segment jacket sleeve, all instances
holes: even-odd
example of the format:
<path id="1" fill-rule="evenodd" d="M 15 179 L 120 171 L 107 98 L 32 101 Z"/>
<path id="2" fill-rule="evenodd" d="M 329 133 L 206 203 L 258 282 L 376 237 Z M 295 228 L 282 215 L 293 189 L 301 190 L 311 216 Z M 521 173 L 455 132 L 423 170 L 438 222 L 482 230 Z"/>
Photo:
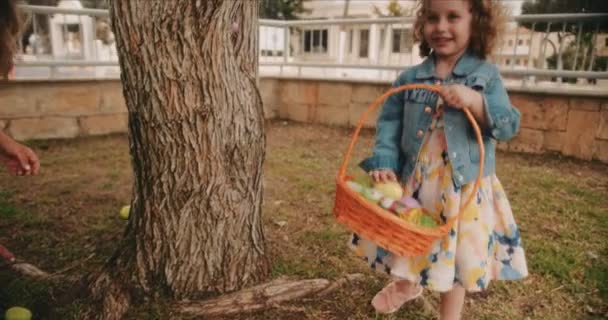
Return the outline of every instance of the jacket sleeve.
<path id="1" fill-rule="evenodd" d="M 360 163 L 360 166 L 363 170 L 368 171 L 379 169 L 390 169 L 399 174 L 402 168 L 402 153 L 400 149 L 400 145 L 403 126 L 403 113 L 404 97 L 403 92 L 398 92 L 388 97 L 381 111 L 376 124 L 376 131 L 375 144 L 373 150 L 373 155 Z M 400 86 L 402 82 L 397 79 L 393 84 L 393 88 Z"/>
<path id="2" fill-rule="evenodd" d="M 504 141 L 511 139 L 517 134 L 520 124 L 520 113 L 515 107 L 511 105 L 507 92 L 499 73 L 489 83 L 487 87 L 482 94 L 484 104 L 484 108 L 488 122 L 488 130 L 485 131 L 493 138 L 497 140 Z"/>

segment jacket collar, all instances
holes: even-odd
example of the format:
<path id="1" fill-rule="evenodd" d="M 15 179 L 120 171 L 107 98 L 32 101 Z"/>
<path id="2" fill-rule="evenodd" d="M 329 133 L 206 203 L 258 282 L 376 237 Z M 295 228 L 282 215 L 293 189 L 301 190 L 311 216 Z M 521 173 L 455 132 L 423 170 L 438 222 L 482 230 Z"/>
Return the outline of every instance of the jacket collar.
<path id="1" fill-rule="evenodd" d="M 452 69 L 452 74 L 459 77 L 463 77 L 467 76 L 475 70 L 483 61 L 474 54 L 468 50 L 460 57 L 453 70 Z M 416 74 L 416 79 L 430 79 L 435 77 L 435 57 L 433 53 L 418 67 Z"/>

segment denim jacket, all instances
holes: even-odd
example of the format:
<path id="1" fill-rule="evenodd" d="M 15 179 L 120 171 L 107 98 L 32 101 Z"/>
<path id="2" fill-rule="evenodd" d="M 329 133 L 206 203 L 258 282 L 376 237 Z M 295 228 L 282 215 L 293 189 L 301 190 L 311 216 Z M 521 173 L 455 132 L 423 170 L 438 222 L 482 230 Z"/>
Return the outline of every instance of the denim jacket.
<path id="1" fill-rule="evenodd" d="M 412 174 L 424 136 L 432 121 L 432 116 L 435 111 L 438 98 L 437 94 L 423 89 L 405 90 L 394 94 L 387 99 L 377 121 L 375 144 L 372 157 L 366 159 L 359 165 L 366 171 L 378 169 L 392 169 L 404 182 Z M 519 128 L 521 113 L 511 104 L 497 67 L 480 59 L 468 51 L 459 60 L 448 78 L 442 81 L 443 84 L 460 83 L 472 88 L 482 94 L 487 123 L 487 127 L 481 128 L 485 148 L 484 177 L 495 173 L 495 140 L 505 141 L 515 136 Z M 447 143 L 447 154 L 452 165 L 452 174 L 454 185 L 459 187 L 475 180 L 478 173 L 480 157 L 478 144 L 472 126 L 462 111 L 448 107 L 444 109 L 444 127 Z M 440 80 L 435 75 L 434 57 L 430 56 L 425 61 L 402 72 L 392 86 L 396 87 L 410 83 L 420 83 L 433 84 Z"/>

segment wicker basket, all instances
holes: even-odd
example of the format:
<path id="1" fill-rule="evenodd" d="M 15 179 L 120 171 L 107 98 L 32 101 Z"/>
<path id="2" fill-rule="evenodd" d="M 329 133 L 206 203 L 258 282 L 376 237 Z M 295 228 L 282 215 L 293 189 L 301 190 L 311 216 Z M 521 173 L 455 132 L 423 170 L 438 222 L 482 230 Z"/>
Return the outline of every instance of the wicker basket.
<path id="1" fill-rule="evenodd" d="M 346 175 L 346 170 L 352 150 L 361 130 L 363 124 L 370 113 L 381 104 L 388 96 L 405 90 L 416 89 L 425 89 L 435 92 L 440 92 L 440 86 L 421 84 L 409 84 L 391 89 L 375 100 L 368 108 L 359 121 L 345 155 L 336 180 L 336 191 L 334 213 L 338 221 L 362 237 L 372 241 L 392 252 L 401 256 L 418 256 L 428 253 L 433 242 L 447 235 L 455 221 L 459 219 L 465 209 L 470 203 L 477 192 L 483 172 L 483 165 L 485 157 L 485 152 L 481 134 L 478 126 L 468 108 L 462 109 L 471 123 L 475 132 L 480 152 L 480 160 L 479 171 L 470 196 L 460 208 L 458 216 L 448 220 L 445 224 L 434 227 L 423 227 L 401 219 L 389 211 L 369 202 L 359 194 L 349 188 L 345 183 L 352 178 Z"/>

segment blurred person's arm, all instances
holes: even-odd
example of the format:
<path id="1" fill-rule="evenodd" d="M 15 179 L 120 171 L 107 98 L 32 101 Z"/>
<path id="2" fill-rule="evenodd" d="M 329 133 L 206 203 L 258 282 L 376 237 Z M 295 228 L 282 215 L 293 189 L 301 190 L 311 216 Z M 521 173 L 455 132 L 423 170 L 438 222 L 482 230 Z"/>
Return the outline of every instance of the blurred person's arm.
<path id="1" fill-rule="evenodd" d="M 39 160 L 36 154 L 28 147 L 17 142 L 7 135 L 0 131 L 0 161 L 7 169 L 11 174 L 18 175 L 33 175 L 38 173 L 40 166 Z"/>

